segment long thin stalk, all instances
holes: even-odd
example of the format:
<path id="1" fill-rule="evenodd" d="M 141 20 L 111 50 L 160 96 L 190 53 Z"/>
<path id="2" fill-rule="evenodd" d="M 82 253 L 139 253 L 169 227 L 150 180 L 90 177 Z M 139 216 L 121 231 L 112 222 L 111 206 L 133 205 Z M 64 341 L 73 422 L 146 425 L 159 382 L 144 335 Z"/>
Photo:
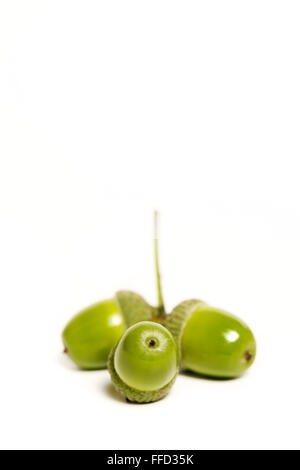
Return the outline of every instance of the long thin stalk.
<path id="1" fill-rule="evenodd" d="M 166 315 L 161 286 L 161 278 L 160 273 L 159 258 L 158 237 L 158 221 L 159 215 L 157 211 L 155 211 L 154 214 L 154 248 L 155 260 L 156 278 L 157 282 L 158 304 L 158 316 L 162 318 L 165 314 Z"/>

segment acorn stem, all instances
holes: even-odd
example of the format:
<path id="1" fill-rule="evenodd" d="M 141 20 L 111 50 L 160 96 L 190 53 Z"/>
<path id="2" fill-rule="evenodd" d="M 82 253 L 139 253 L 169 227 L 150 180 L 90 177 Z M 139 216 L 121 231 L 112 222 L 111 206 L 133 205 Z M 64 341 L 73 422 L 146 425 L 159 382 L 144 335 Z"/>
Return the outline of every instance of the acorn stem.
<path id="1" fill-rule="evenodd" d="M 155 260 L 156 278 L 157 282 L 158 304 L 158 317 L 162 317 L 166 315 L 161 286 L 161 278 L 160 273 L 159 258 L 158 237 L 158 219 L 159 215 L 157 211 L 155 211 L 154 214 L 154 248 Z"/>

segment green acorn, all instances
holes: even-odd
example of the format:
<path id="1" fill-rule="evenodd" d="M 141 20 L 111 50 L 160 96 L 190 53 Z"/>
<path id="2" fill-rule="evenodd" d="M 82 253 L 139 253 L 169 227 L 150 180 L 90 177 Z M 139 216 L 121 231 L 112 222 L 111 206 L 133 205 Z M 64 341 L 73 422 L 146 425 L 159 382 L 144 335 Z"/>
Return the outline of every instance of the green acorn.
<path id="1" fill-rule="evenodd" d="M 117 345 L 112 349 L 108 362 L 108 369 L 111 376 L 112 382 L 116 389 L 126 397 L 128 401 L 142 403 L 154 402 L 164 397 L 169 391 L 175 381 L 178 372 L 179 364 L 178 350 L 176 342 L 173 336 L 166 328 L 159 324 L 154 322 L 144 321 L 131 326 L 124 334 Z"/>
<path id="2" fill-rule="evenodd" d="M 253 364 L 256 354 L 256 343 L 253 333 L 243 321 L 224 311 L 210 306 L 199 300 L 193 299 L 184 301 L 177 306 L 170 315 L 166 315 L 161 290 L 161 280 L 159 270 L 157 232 L 157 214 L 155 214 L 155 250 L 159 304 L 157 311 L 158 318 L 172 333 L 177 341 L 180 353 L 181 368 L 203 375 L 218 378 L 232 378 L 240 376 Z"/>
<path id="3" fill-rule="evenodd" d="M 165 326 L 172 332 L 178 343 L 181 353 L 181 368 L 203 375 L 218 378 L 234 378 L 243 374 L 254 363 L 256 352 L 256 343 L 252 332 L 244 322 L 236 317 L 222 310 L 214 308 L 200 301 L 194 300 L 188 300 L 179 304 L 165 320 Z"/>
<path id="4" fill-rule="evenodd" d="M 153 319 L 157 314 L 157 309 L 151 306 L 140 296 L 134 292 L 126 291 L 118 291 L 114 298 L 99 302 L 82 311 L 73 318 L 66 326 L 62 335 L 65 351 L 77 366 L 82 369 L 89 370 L 101 369 L 106 367 L 109 353 L 125 331 L 129 327 L 138 321 L 149 320 Z"/>

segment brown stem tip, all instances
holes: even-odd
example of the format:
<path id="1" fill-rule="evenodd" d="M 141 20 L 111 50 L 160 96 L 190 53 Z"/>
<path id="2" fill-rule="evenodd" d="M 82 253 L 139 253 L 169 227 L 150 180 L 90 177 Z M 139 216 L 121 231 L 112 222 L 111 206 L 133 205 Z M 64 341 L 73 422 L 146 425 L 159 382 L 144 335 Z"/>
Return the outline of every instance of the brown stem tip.
<path id="1" fill-rule="evenodd" d="M 66 346 L 63 352 L 65 354 L 69 353 L 68 352 L 68 348 L 67 350 Z"/>
<path id="2" fill-rule="evenodd" d="M 244 356 L 247 362 L 249 362 L 252 358 L 252 354 L 248 351 L 246 351 Z"/>

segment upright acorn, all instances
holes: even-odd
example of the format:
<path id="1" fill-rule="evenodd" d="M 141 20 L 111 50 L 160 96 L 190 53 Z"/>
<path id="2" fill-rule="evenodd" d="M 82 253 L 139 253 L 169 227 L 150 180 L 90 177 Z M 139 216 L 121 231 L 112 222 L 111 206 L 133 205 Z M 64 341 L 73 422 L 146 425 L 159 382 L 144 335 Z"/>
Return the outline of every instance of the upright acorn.
<path id="1" fill-rule="evenodd" d="M 127 291 L 118 291 L 114 298 L 99 302 L 85 309 L 75 316 L 65 327 L 62 335 L 65 351 L 77 366 L 82 369 L 89 370 L 104 369 L 107 365 L 108 356 L 112 348 L 117 342 L 128 327 L 141 320 L 151 320 L 156 314 L 156 309 L 147 304 L 143 298 L 137 294 Z"/>
<path id="2" fill-rule="evenodd" d="M 162 398 L 168 393 L 176 378 L 179 365 L 177 344 L 171 333 L 163 326 L 154 322 L 144 321 L 131 326 L 124 334 L 117 345 L 113 349 L 109 357 L 108 366 L 112 381 L 116 389 L 126 397 L 128 401 L 142 403 L 153 402 Z"/>

